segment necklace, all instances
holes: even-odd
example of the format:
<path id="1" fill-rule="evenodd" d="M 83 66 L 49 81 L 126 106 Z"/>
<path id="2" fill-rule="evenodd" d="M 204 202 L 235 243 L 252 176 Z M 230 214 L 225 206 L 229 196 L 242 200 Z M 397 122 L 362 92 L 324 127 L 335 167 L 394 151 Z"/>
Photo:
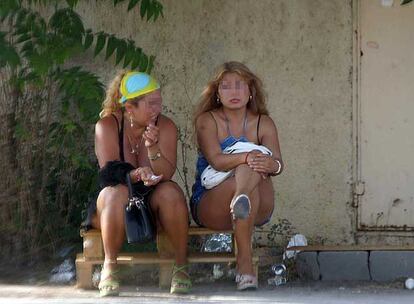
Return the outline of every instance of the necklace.
<path id="1" fill-rule="evenodd" d="M 143 141 L 143 136 L 141 136 L 141 140 L 134 145 L 132 145 L 132 142 L 130 137 L 128 133 L 127 135 L 128 141 L 131 149 L 130 152 L 132 154 L 134 154 L 139 155 L 140 151 L 140 148 Z"/>

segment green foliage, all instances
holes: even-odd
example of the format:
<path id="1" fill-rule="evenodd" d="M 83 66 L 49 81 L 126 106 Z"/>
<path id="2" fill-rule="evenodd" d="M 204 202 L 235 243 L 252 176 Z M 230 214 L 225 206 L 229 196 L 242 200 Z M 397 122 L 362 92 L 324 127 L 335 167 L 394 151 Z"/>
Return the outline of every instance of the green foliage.
<path id="1" fill-rule="evenodd" d="M 401 5 L 405 5 L 413 1 L 414 0 L 401 0 Z"/>
<path id="2" fill-rule="evenodd" d="M 7 21 L 11 22 L 13 30 L 9 38 L 14 40 L 13 46 L 6 40 L 6 33 L 0 32 L 0 66 L 8 64 L 13 67 L 22 64 L 16 48 L 21 48 L 20 56 L 26 60 L 27 64 L 34 74 L 41 77 L 46 75 L 58 65 L 62 65 L 68 60 L 75 57 L 89 49 L 96 40 L 94 55 L 96 56 L 106 47 L 105 60 L 108 60 L 116 51 L 116 66 L 124 59 L 123 67 L 126 68 L 129 64 L 131 69 L 137 69 L 150 73 L 153 65 L 147 54 L 143 52 L 141 48 L 135 46 L 135 42 L 131 40 L 121 39 L 112 34 L 101 32 L 95 33 L 90 29 L 85 29 L 81 18 L 73 9 L 79 1 L 67 1 L 70 6 L 57 9 L 47 21 L 32 9 L 24 7 L 19 0 L 8 0 L 0 5 L 0 12 L 3 22 Z M 162 15 L 162 6 L 156 1 L 141 1 L 141 14 L 149 20 L 154 16 Z M 48 1 L 28 1 L 42 3 Z M 113 1 L 115 5 L 122 1 Z"/>
<path id="3" fill-rule="evenodd" d="M 150 73 L 154 65 L 155 57 L 148 55 L 130 39 L 122 39 L 111 33 L 99 32 L 86 28 L 81 17 L 75 10 L 80 0 L 1 0 L 0 5 L 0 20 L 4 31 L 0 31 L 0 77 L 7 82 L 2 82 L 3 89 L 9 88 L 12 107 L 7 117 L 7 142 L 3 145 L 11 148 L 6 161 L 10 166 L 5 185 L 13 185 L 17 198 L 3 205 L 1 214 L 7 216 L 5 225 L 1 232 L 8 237 L 0 237 L 0 247 L 11 251 L 6 257 L 32 257 L 44 249 L 48 251 L 65 242 L 77 239 L 82 211 L 97 191 L 97 162 L 90 156 L 93 144 L 92 137 L 92 125 L 97 119 L 100 106 L 104 96 L 104 86 L 95 74 L 74 65 L 74 60 L 81 55 L 93 58 L 99 55 L 105 60 L 115 59 L 115 66 L 120 65 L 124 68 L 137 69 Z M 133 1 L 112 0 L 114 6 L 127 2 L 126 11 L 136 10 L 137 16 L 145 20 L 156 20 L 162 13 L 162 5 L 154 0 Z M 54 9 L 48 20 L 35 10 L 40 5 L 47 5 Z"/>
<path id="4" fill-rule="evenodd" d="M 20 58 L 17 52 L 14 47 L 5 40 L 6 33 L 4 32 L 0 32 L 0 68 L 4 67 L 8 64 L 13 68 L 17 67 L 16 66 L 20 65 Z"/>

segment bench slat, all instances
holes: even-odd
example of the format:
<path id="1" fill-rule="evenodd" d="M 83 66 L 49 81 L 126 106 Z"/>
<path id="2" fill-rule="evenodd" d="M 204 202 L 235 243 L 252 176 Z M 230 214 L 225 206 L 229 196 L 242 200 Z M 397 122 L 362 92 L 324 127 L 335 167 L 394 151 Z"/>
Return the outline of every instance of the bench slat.
<path id="1" fill-rule="evenodd" d="M 207 228 L 190 226 L 189 228 L 188 235 L 205 235 L 223 233 L 232 234 L 235 233 L 231 230 L 212 230 Z M 99 236 L 101 235 L 101 231 L 97 229 L 91 229 L 87 231 L 82 230 L 79 235 L 84 238 L 86 236 Z"/>
<path id="2" fill-rule="evenodd" d="M 174 258 L 160 258 L 158 253 L 121 253 L 118 255 L 117 262 L 119 264 L 170 264 L 174 263 Z M 231 253 L 190 253 L 188 257 L 189 263 L 215 263 L 232 262 L 236 261 L 236 257 Z M 82 254 L 78 254 L 76 261 L 77 264 L 85 263 L 97 265 L 99 264 L 103 264 L 104 260 L 103 258 L 85 258 Z M 258 257 L 253 255 L 253 262 L 258 262 Z"/>

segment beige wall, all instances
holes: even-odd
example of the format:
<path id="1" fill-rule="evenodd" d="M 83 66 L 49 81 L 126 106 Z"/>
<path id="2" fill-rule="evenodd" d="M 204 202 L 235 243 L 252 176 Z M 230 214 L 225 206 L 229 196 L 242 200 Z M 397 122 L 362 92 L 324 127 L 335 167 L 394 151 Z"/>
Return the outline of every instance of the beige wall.
<path id="1" fill-rule="evenodd" d="M 158 20 L 155 24 L 142 22 L 138 14 L 126 13 L 126 8 L 113 8 L 110 4 L 101 5 L 92 0 L 88 6 L 79 6 L 78 11 L 85 19 L 87 25 L 97 31 L 102 30 L 115 33 L 121 37 L 133 39 L 149 53 L 157 56 L 154 73 L 163 85 L 163 95 L 165 103 L 175 113 L 172 117 L 183 130 L 188 120 L 184 112 L 191 113 L 190 106 L 196 103 L 200 93 L 216 66 L 228 60 L 237 60 L 245 63 L 263 79 L 268 96 L 268 107 L 278 127 L 283 157 L 286 164 L 285 173 L 273 180 L 277 190 L 276 205 L 272 223 L 265 226 L 263 230 L 269 230 L 272 224 L 282 223 L 279 228 L 287 233 L 302 233 L 310 239 L 332 243 L 352 243 L 355 228 L 354 211 L 351 207 L 352 153 L 352 1 L 338 0 L 272 0 L 221 0 L 163 0 L 165 18 Z M 193 148 L 186 159 L 189 170 L 189 185 L 193 180 L 196 152 Z M 96 65 L 99 74 L 108 80 L 114 73 L 113 69 L 103 65 Z M 260 234 L 264 241 L 267 234 Z"/>

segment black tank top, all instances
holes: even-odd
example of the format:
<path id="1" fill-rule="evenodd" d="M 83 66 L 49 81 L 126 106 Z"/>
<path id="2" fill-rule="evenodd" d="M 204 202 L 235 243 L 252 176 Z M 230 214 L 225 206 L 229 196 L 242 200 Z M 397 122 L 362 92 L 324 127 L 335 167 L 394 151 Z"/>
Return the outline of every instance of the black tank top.
<path id="1" fill-rule="evenodd" d="M 114 114 L 111 114 L 114 118 L 116 121 L 118 133 L 118 139 L 119 151 L 120 155 L 119 156 L 121 161 L 123 162 L 125 161 L 124 156 L 123 140 L 124 126 L 124 116 L 122 112 L 121 124 L 119 128 L 119 122 L 117 118 Z"/>
<path id="2" fill-rule="evenodd" d="M 116 122 L 117 126 L 118 134 L 119 135 L 118 138 L 119 151 L 120 155 L 119 156 L 121 161 L 123 162 L 125 161 L 124 154 L 123 140 L 124 136 L 123 137 L 124 131 L 124 116 L 122 111 L 121 119 L 121 123 L 119 128 L 119 122 L 117 118 L 114 114 L 111 114 L 114 118 Z M 155 125 L 158 125 L 159 115 L 156 120 Z"/>

